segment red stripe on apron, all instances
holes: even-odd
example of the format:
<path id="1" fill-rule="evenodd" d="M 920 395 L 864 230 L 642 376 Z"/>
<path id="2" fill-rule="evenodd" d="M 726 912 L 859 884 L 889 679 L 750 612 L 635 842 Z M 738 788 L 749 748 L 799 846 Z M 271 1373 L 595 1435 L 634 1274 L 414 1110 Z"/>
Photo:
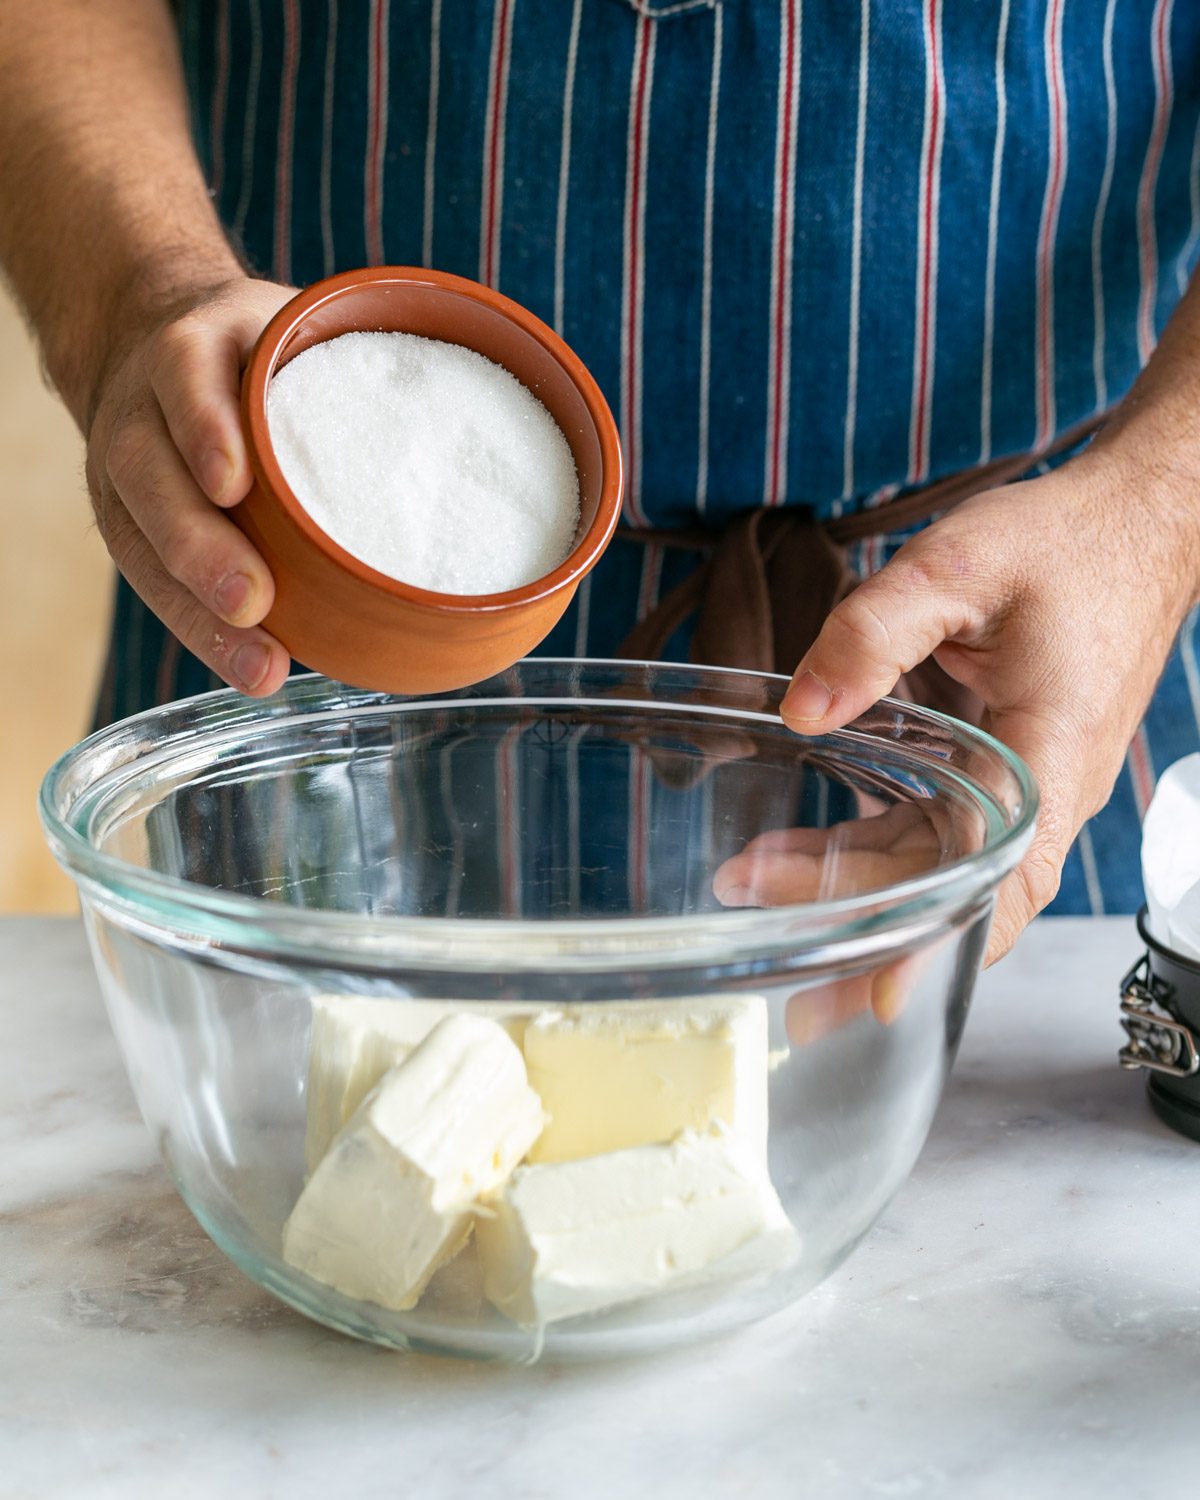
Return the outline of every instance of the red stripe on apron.
<path id="1" fill-rule="evenodd" d="M 368 90 L 367 153 L 365 168 L 365 227 L 368 264 L 379 265 L 384 263 L 384 247 L 382 225 L 383 195 L 383 171 L 387 131 L 389 0 L 374 0 L 371 11 Z"/>
<path id="2" fill-rule="evenodd" d="M 297 0 L 284 0 L 284 40 L 277 143 L 274 243 L 275 272 L 280 282 L 291 282 L 291 224 L 295 110 L 300 36 L 300 18 Z"/>

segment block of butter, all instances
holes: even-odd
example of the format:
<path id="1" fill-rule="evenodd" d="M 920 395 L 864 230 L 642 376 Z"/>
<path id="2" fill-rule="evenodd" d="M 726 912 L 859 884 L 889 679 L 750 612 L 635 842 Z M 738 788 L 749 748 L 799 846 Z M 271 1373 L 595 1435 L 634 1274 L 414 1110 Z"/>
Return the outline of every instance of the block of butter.
<path id="1" fill-rule="evenodd" d="M 503 1192 L 483 1205 L 476 1222 L 476 1239 L 482 1265 L 485 1296 L 503 1313 L 522 1325 L 534 1327 L 704 1282 L 779 1267 L 795 1257 L 799 1243 L 761 1163 L 733 1135 L 718 1129 L 703 1133 L 685 1132 L 671 1143 L 641 1146 L 580 1160 L 518 1168 Z"/>
<path id="2" fill-rule="evenodd" d="M 433 1273 L 463 1245 L 470 1231 L 474 1200 L 501 1187 L 542 1129 L 544 1115 L 536 1095 L 529 1089 L 520 1051 L 500 1025 L 486 1018 L 459 1014 L 446 1017 L 367 1096 L 317 1165 L 283 1229 L 283 1257 L 302 1271 L 348 1295 L 401 1311 L 413 1307 Z"/>
<path id="3" fill-rule="evenodd" d="M 358 996 L 327 994 L 312 999 L 312 1025 L 308 1067 L 305 1160 L 309 1175 L 314 1171 L 336 1134 L 344 1127 L 368 1093 L 390 1069 L 406 1059 L 415 1047 L 448 1015 L 459 1010 L 499 1021 L 519 1047 L 529 1008 L 509 1003 L 453 1003 L 415 999 L 384 1000 Z"/>
<path id="4" fill-rule="evenodd" d="M 768 1119 L 768 1043 L 766 998 L 755 995 L 577 1005 L 539 1012 L 526 1025 L 523 1042 L 530 1084 L 541 1098 L 550 1120 L 531 1153 L 531 1161 L 546 1163 L 577 1159 L 645 1144 L 668 1142 L 684 1130 L 702 1131 L 719 1121 L 765 1159 Z"/>

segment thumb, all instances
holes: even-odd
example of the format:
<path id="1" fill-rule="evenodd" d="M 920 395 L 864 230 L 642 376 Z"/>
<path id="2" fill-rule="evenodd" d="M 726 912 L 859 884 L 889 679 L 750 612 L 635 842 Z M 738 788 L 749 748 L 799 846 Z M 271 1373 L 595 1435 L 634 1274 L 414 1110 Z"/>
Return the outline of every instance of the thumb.
<path id="1" fill-rule="evenodd" d="M 829 614 L 818 636 L 798 666 L 780 709 L 785 723 L 796 732 L 812 735 L 841 727 L 861 714 L 894 688 L 899 678 L 933 653 L 941 645 L 965 632 L 973 624 L 973 610 L 931 562 L 923 535 L 908 543 L 881 571 L 861 584 Z"/>

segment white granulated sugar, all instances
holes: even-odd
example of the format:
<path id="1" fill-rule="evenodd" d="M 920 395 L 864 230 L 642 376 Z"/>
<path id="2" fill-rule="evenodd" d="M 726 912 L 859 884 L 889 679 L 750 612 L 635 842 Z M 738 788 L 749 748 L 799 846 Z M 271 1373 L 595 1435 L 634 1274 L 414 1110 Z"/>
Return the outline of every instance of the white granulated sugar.
<path id="1" fill-rule="evenodd" d="M 512 374 L 473 350 L 406 333 L 351 333 L 313 346 L 285 365 L 270 383 L 267 417 L 273 449 L 289 486 L 317 525 L 348 552 L 391 577 L 427 589 L 459 595 L 505 591 L 534 581 L 555 569 L 573 549 L 579 518 L 578 479 L 570 447 L 550 413 Z"/>

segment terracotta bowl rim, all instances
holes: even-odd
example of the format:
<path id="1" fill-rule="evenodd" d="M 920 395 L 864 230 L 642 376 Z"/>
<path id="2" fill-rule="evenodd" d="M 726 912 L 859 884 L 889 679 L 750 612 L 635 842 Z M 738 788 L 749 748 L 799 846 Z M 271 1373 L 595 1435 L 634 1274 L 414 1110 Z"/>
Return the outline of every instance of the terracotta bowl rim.
<path id="1" fill-rule="evenodd" d="M 389 266 L 351 270 L 313 283 L 287 302 L 263 329 L 249 357 L 242 383 L 241 402 L 251 465 L 257 482 L 276 499 L 306 540 L 364 586 L 435 613 L 458 614 L 493 612 L 527 606 L 575 585 L 595 566 L 616 528 L 621 510 L 623 483 L 621 443 L 610 409 L 590 371 L 557 333 L 524 306 L 469 278 L 417 267 Z M 313 312 L 364 286 L 378 282 L 436 288 L 488 306 L 530 334 L 566 372 L 582 396 L 596 429 L 601 452 L 602 482 L 593 522 L 563 562 L 550 573 L 512 590 L 474 595 L 442 593 L 409 584 L 383 573 L 346 551 L 315 523 L 286 482 L 269 440 L 266 405 L 268 388 L 283 349 Z"/>

